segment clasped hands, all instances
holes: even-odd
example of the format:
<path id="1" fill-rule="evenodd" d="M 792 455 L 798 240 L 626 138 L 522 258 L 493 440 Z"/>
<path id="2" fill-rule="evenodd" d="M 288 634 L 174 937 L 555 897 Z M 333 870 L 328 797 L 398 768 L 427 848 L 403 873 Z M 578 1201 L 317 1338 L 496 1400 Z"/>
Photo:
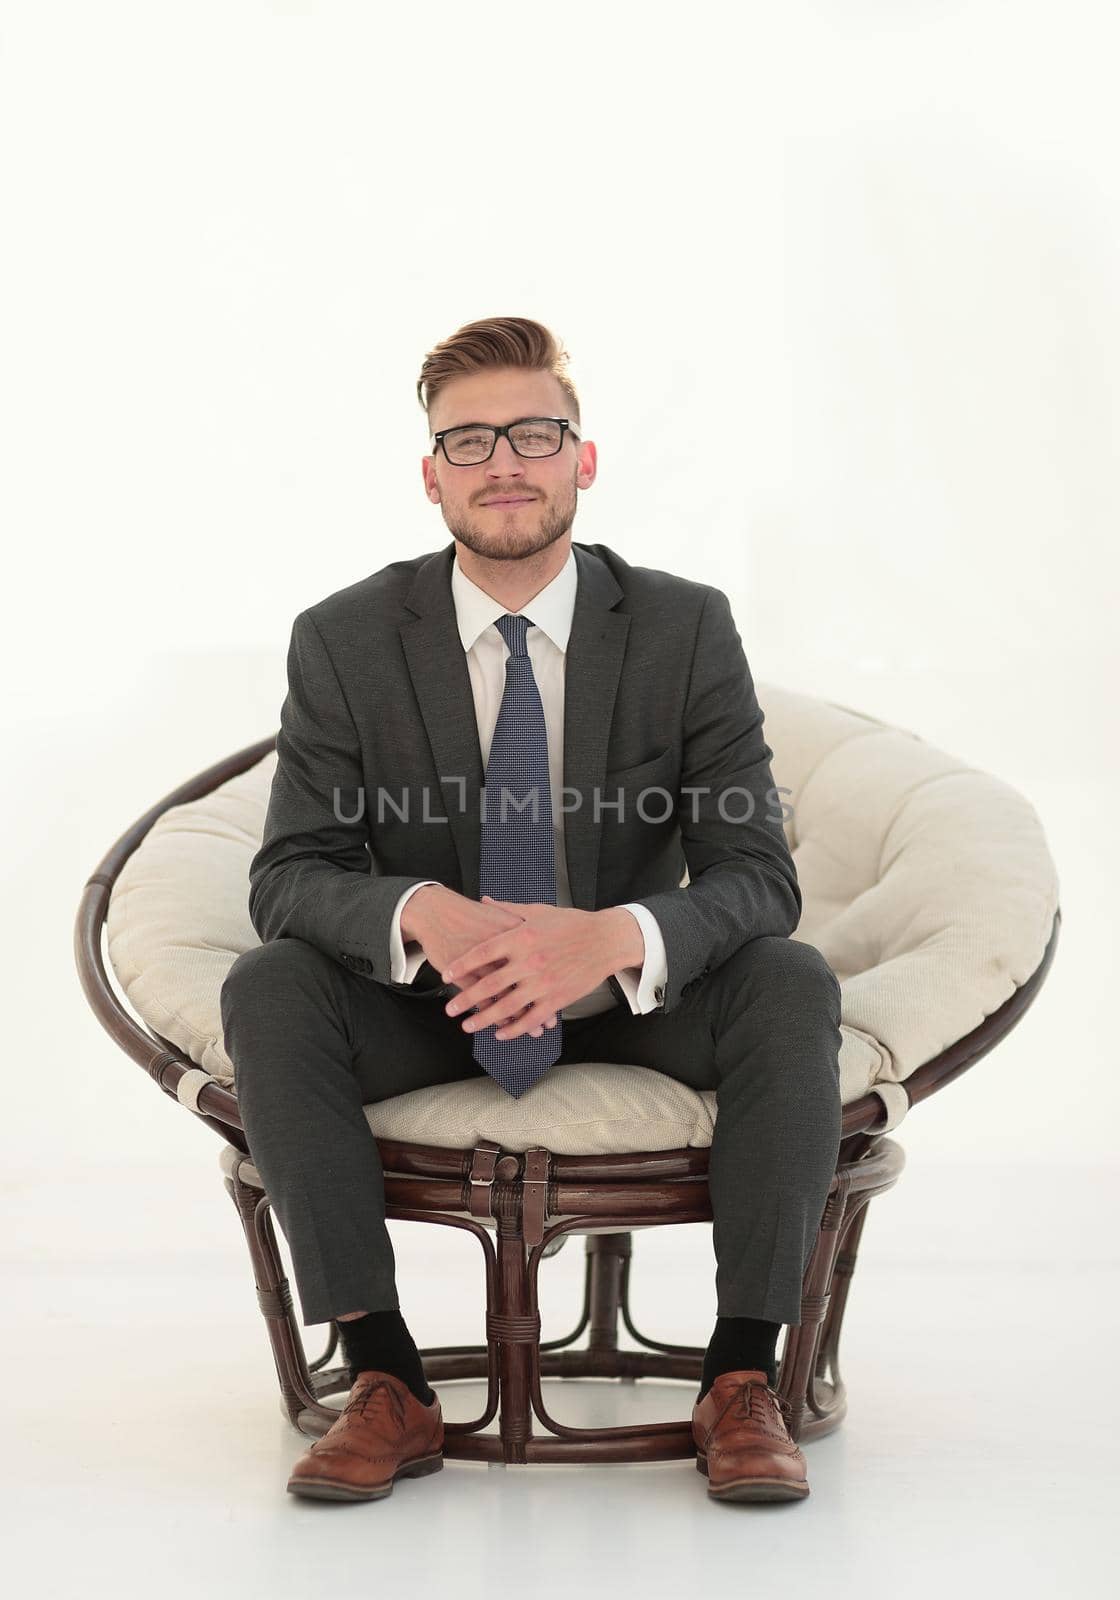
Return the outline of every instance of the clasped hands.
<path id="1" fill-rule="evenodd" d="M 461 1023 L 468 1034 L 495 1024 L 498 1039 L 513 1039 L 527 1033 L 539 1038 L 546 1027 L 556 1027 L 562 1008 L 590 992 L 620 967 L 643 960 L 644 943 L 635 918 L 620 906 L 592 912 L 544 903 L 515 903 L 484 896 L 477 904 L 439 886 L 443 899 L 438 912 L 433 907 L 428 926 L 416 930 L 429 961 L 459 992 L 446 1004 L 447 1015 L 455 1017 L 476 1008 Z M 476 938 L 479 907 L 486 907 L 499 926 L 480 940 Z M 445 900 L 450 893 L 457 905 Z"/>

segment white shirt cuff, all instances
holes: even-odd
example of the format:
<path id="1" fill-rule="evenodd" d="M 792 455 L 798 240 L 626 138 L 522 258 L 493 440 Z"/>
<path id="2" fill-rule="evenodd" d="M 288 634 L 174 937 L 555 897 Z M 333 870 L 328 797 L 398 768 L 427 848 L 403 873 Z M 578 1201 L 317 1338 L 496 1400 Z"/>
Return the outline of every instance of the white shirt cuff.
<path id="1" fill-rule="evenodd" d="M 667 977 L 667 955 L 661 930 L 656 919 L 647 907 L 636 903 L 626 903 L 623 908 L 631 912 L 637 920 L 643 934 L 645 953 L 642 965 L 622 968 L 615 975 L 627 999 L 634 1014 L 643 1014 L 658 1008 L 664 1000 L 664 987 Z"/>
<path id="2" fill-rule="evenodd" d="M 401 896 L 396 905 L 390 925 L 390 981 L 398 983 L 412 984 L 426 957 L 422 944 L 414 940 L 405 947 L 400 929 L 400 921 L 403 908 L 410 896 L 426 884 L 439 882 L 436 880 L 425 880 L 409 887 Z"/>

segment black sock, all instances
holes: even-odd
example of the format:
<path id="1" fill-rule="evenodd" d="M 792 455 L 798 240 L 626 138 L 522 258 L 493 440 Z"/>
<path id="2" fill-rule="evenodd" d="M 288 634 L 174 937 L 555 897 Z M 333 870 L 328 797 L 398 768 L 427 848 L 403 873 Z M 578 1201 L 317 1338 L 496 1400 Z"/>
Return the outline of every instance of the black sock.
<path id="1" fill-rule="evenodd" d="M 766 1372 L 768 1383 L 773 1387 L 777 1374 L 775 1345 L 782 1324 L 753 1318 L 719 1316 L 705 1355 L 698 1401 L 707 1393 L 716 1377 L 726 1372 L 756 1368 Z"/>
<path id="2" fill-rule="evenodd" d="M 401 1379 L 421 1403 L 428 1405 L 435 1399 L 435 1393 L 426 1382 L 418 1349 L 398 1308 L 366 1313 L 358 1318 L 339 1321 L 338 1326 L 352 1386 L 359 1372 L 371 1369 L 388 1373 Z"/>

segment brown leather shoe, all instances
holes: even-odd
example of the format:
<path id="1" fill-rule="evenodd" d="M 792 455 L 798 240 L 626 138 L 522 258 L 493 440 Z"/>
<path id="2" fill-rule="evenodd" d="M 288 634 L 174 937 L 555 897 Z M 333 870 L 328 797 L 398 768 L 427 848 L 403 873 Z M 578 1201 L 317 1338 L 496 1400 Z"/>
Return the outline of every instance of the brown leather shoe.
<path id="1" fill-rule="evenodd" d="M 424 1475 L 443 1469 L 444 1424 L 438 1396 L 426 1407 L 397 1376 L 370 1369 L 357 1373 L 348 1401 L 336 1422 L 297 1460 L 287 1484 L 288 1491 L 307 1497 L 334 1500 L 370 1500 L 391 1494 L 396 1477 Z"/>
<path id="2" fill-rule="evenodd" d="M 706 1395 L 693 1406 L 692 1431 L 697 1447 L 697 1469 L 709 1477 L 708 1494 L 710 1498 L 743 1501 L 776 1500 L 806 1497 L 809 1493 L 804 1454 L 790 1436 L 778 1395 L 768 1384 L 765 1370 L 745 1369 L 718 1375 Z"/>

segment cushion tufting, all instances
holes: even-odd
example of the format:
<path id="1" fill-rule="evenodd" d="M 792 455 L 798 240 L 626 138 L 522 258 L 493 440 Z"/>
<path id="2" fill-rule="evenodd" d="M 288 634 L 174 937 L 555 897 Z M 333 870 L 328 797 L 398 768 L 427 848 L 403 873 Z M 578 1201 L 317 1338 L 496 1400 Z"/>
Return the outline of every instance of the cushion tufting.
<path id="1" fill-rule="evenodd" d="M 1032 975 L 1042 960 L 1059 900 L 1058 878 L 1039 817 L 1020 792 L 914 735 L 846 707 L 759 682 L 773 774 L 787 807 L 786 829 L 803 895 L 803 915 L 794 936 L 819 947 L 840 980 L 842 992 L 841 1092 L 846 1104 L 872 1091 L 885 1102 L 888 1128 L 898 1126 L 909 1104 L 902 1083 L 916 1068 L 974 1029 Z M 203 798 L 165 811 L 125 864 L 113 889 L 107 916 L 108 959 L 138 1016 L 219 1082 L 236 1087 L 222 1036 L 219 999 L 222 982 L 236 957 L 259 942 L 248 916 L 249 867 L 262 836 L 276 757 L 274 753 Z M 487 1077 L 420 1089 L 365 1107 L 370 1128 L 381 1137 L 460 1149 L 489 1138 L 511 1151 L 541 1144 L 558 1155 L 645 1151 L 710 1145 L 717 1098 L 643 1066 L 588 1062 L 555 1067 L 518 1101 Z"/>

